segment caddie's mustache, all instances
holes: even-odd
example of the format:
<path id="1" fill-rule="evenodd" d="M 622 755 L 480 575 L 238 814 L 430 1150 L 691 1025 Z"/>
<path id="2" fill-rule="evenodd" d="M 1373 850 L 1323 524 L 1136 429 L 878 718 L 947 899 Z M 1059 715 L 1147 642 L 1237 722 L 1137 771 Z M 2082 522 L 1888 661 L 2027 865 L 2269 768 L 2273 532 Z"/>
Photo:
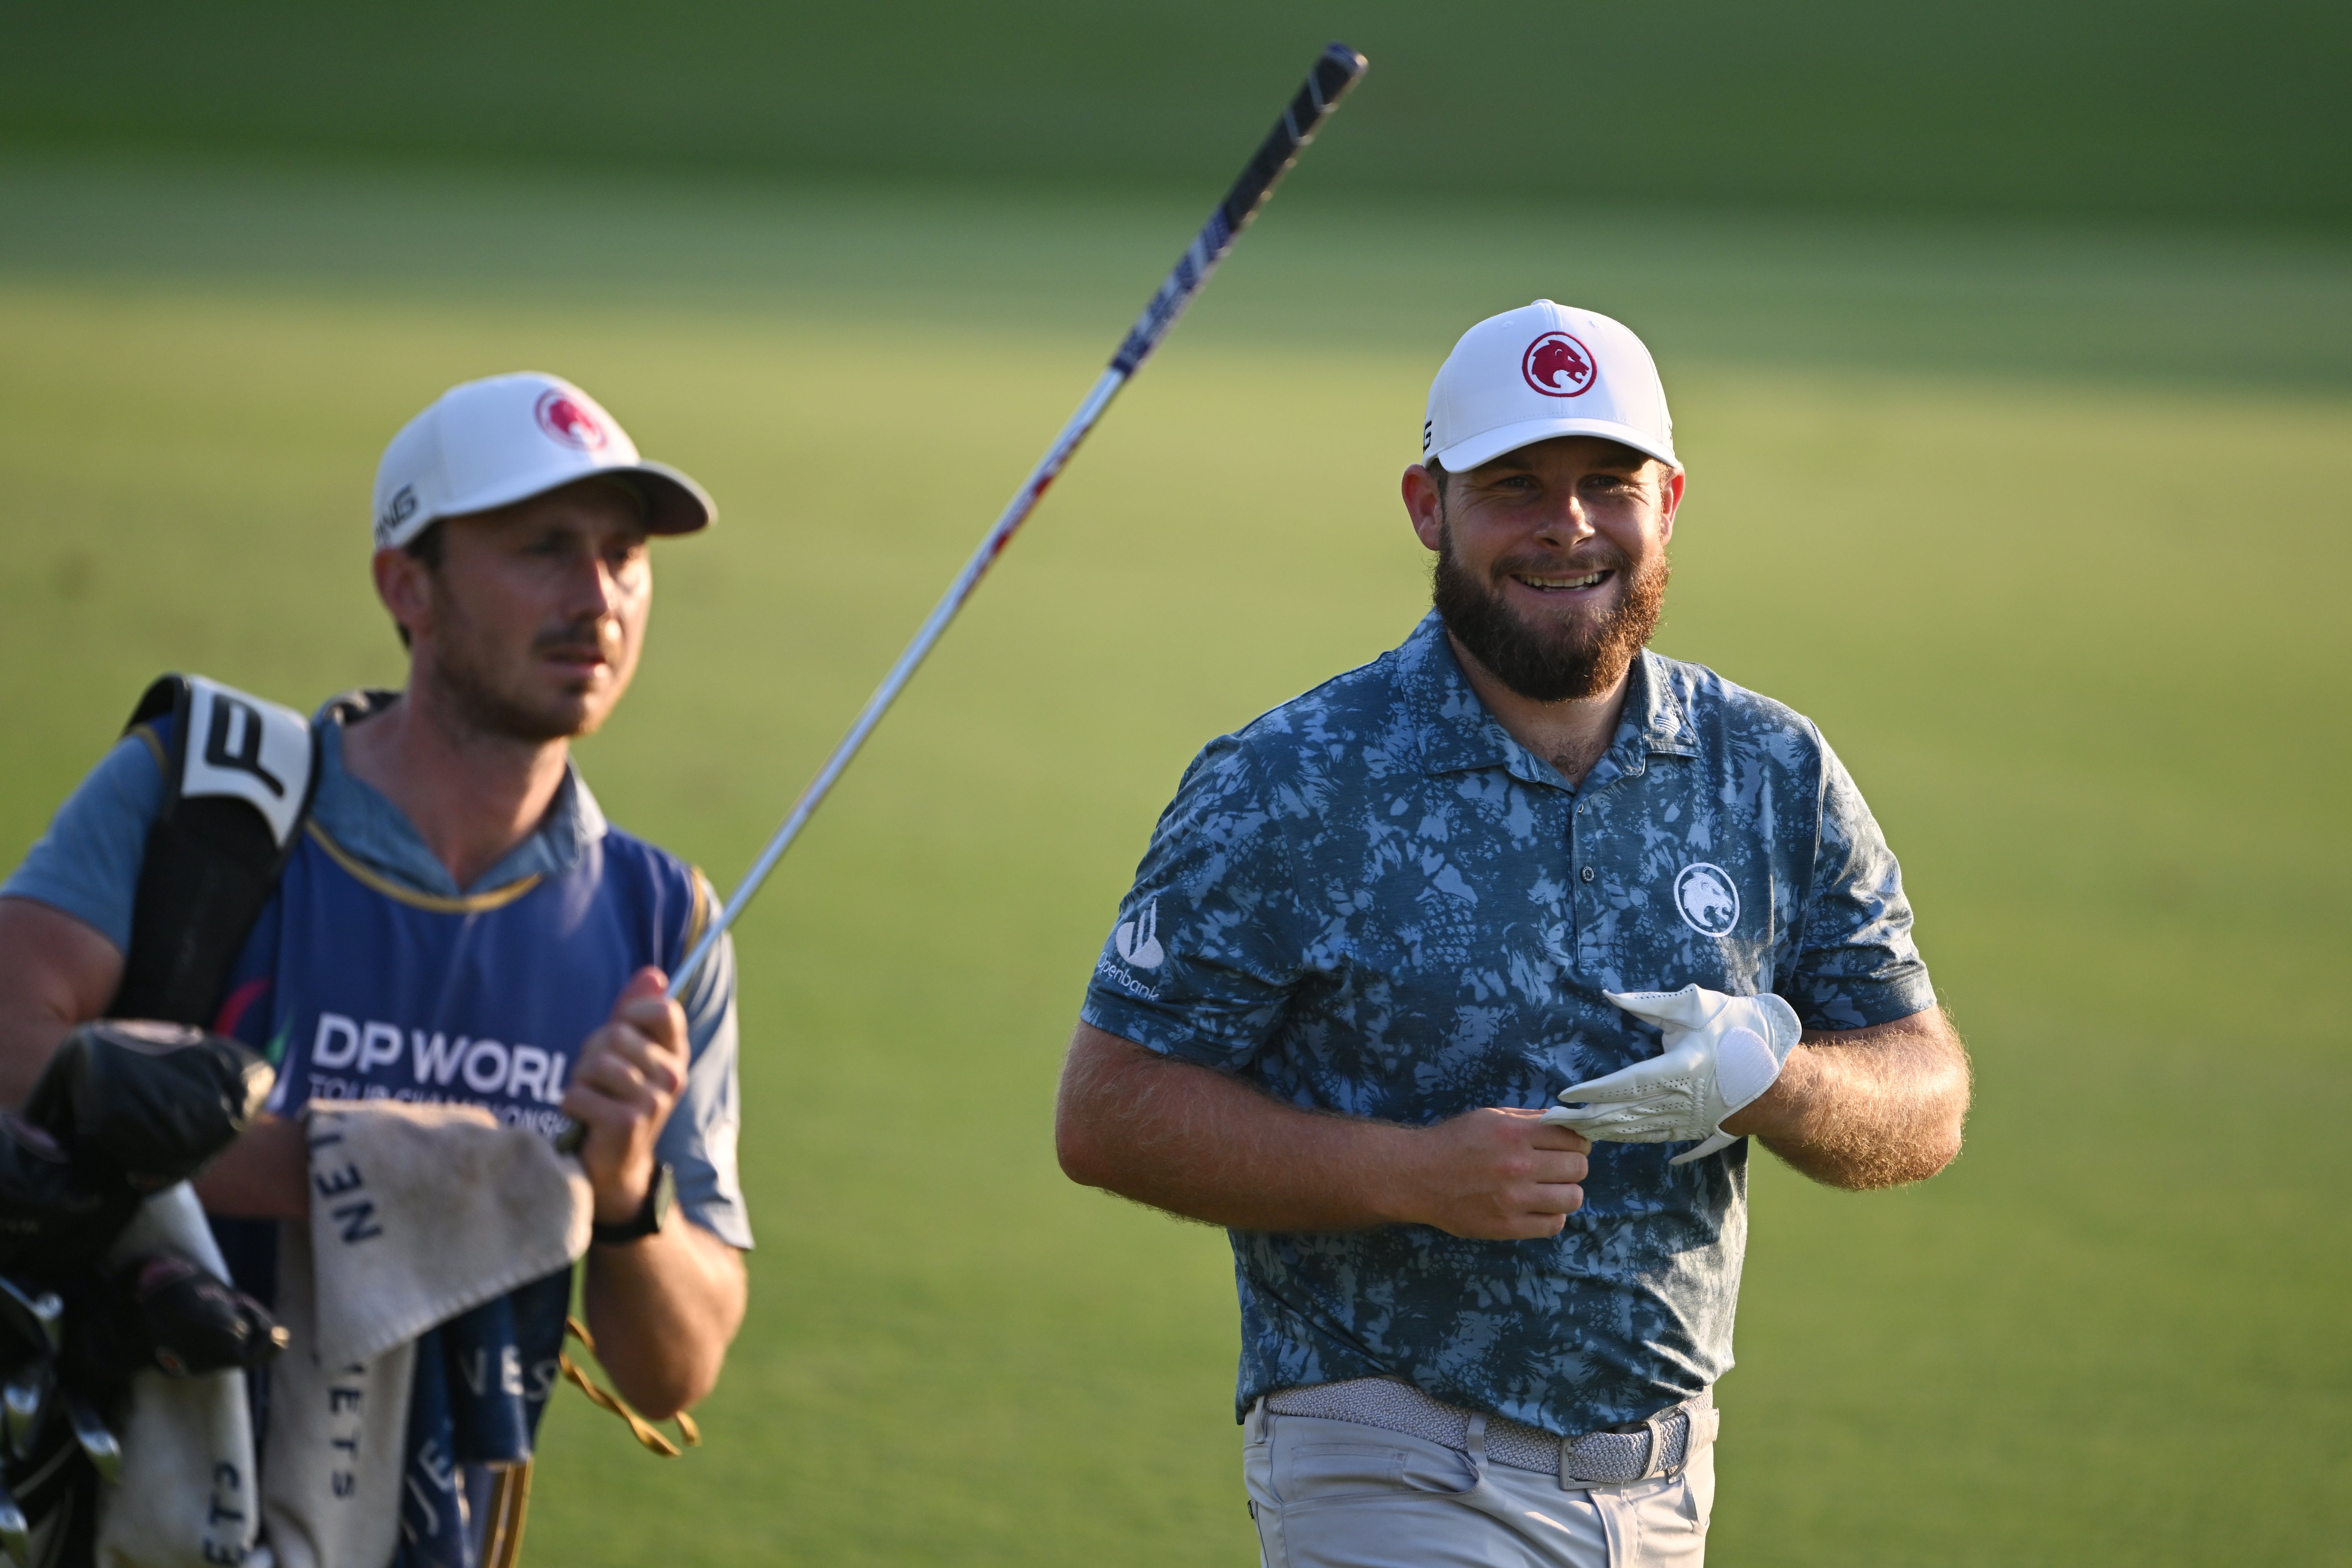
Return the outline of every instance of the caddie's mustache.
<path id="1" fill-rule="evenodd" d="M 543 633 L 534 639 L 533 652 L 538 655 L 561 658 L 611 659 L 618 653 L 621 637 L 618 626 L 598 621 L 586 626 L 570 626 Z"/>

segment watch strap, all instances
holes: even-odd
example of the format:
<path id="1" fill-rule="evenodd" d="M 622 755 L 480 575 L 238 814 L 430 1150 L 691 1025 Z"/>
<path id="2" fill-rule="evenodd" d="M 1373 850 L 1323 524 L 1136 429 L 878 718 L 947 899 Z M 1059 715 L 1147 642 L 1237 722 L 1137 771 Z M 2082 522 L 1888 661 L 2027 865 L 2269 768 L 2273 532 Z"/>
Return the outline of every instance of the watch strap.
<path id="1" fill-rule="evenodd" d="M 614 1223 L 595 1222 L 591 1228 L 593 1243 L 609 1245 L 633 1242 L 658 1233 L 675 1203 L 676 1188 L 674 1170 L 667 1163 L 657 1163 L 645 1199 L 637 1213 L 626 1221 Z"/>

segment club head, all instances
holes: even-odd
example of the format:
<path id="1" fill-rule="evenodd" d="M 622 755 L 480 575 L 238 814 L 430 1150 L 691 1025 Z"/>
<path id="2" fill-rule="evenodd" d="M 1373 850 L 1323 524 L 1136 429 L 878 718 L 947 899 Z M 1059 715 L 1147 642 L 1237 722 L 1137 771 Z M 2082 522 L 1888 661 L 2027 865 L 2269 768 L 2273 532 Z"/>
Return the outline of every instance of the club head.
<path id="1" fill-rule="evenodd" d="M 61 1399 L 77 1442 L 102 1479 L 110 1484 L 119 1480 L 122 1463 L 121 1448 L 116 1436 L 100 1420 L 96 1411 L 81 1397 L 68 1392 Z"/>
<path id="2" fill-rule="evenodd" d="M 45 1424 L 55 1386 L 55 1363 L 45 1359 L 30 1363 L 0 1392 L 0 1429 L 4 1429 L 7 1450 L 16 1459 L 30 1458 Z"/>
<path id="3" fill-rule="evenodd" d="M 56 1355 L 62 1347 L 64 1306 L 60 1297 L 50 1291 L 30 1292 L 5 1276 L 0 1276 L 0 1318 L 32 1349 L 46 1355 Z"/>

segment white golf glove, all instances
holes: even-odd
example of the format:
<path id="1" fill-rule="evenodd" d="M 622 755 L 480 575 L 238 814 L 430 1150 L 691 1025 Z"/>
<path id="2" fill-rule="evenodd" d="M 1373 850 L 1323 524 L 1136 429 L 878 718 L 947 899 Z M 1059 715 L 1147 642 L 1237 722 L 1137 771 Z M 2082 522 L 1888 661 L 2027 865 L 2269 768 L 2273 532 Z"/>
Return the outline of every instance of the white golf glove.
<path id="1" fill-rule="evenodd" d="M 1560 1091 L 1561 1107 L 1545 1111 L 1542 1121 L 1567 1126 L 1597 1142 L 1656 1142 L 1705 1140 L 1668 1163 L 1678 1166 L 1713 1153 L 1737 1141 L 1719 1124 L 1769 1090 L 1801 1037 L 1801 1025 L 1790 1005 L 1776 995 L 1733 996 L 1693 984 L 1673 993 L 1603 994 L 1620 1008 L 1661 1027 L 1664 1038 L 1663 1055 Z"/>

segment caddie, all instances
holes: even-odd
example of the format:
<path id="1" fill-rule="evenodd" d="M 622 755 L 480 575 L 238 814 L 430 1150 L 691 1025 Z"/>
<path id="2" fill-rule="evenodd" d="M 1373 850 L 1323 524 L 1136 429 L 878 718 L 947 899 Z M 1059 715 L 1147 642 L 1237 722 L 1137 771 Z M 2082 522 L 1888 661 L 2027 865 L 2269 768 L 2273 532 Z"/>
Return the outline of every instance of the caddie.
<path id="1" fill-rule="evenodd" d="M 1433 610 L 1401 646 L 1207 745 L 1162 815 L 1089 984 L 1062 1081 L 1056 1142 L 1073 1179 L 1230 1229 L 1240 1302 L 1245 1486 L 1268 1565 L 1699 1563 L 1714 1499 L 1715 1383 L 1731 1367 L 1751 1135 L 1814 1180 L 1859 1190 L 1927 1178 L 1957 1155 L 1969 1091 L 1967 1060 L 1916 949 L 1897 863 L 1854 784 L 1811 721 L 1707 669 L 1651 653 L 1685 482 L 1660 377 L 1643 343 L 1612 319 L 1541 300 L 1473 326 L 1438 372 L 1402 502 L 1433 563 Z"/>
<path id="2" fill-rule="evenodd" d="M 0 1097 L 16 1105 L 71 1026 L 100 1016 L 154 1016 L 239 886 L 252 891 L 215 973 L 197 976 L 205 1025 L 262 1049 L 278 1074 L 268 1111 L 196 1184 L 239 1279 L 277 1230 L 236 1224 L 304 1217 L 314 1184 L 298 1115 L 327 1101 L 386 1100 L 478 1105 L 505 1124 L 552 1136 L 576 1119 L 594 1209 L 583 1300 L 600 1358 L 621 1394 L 655 1419 L 683 1411 L 711 1390 L 745 1309 L 748 1226 L 737 1169 L 737 1026 L 732 950 L 722 944 L 677 1002 L 663 988 L 712 912 L 708 882 L 678 859 L 607 823 L 568 750 L 607 720 L 636 671 L 652 605 L 651 538 L 699 531 L 715 517 L 709 497 L 682 472 L 642 458 L 620 425 L 582 389 L 550 375 L 520 373 L 454 386 L 401 430 L 384 451 L 374 489 L 373 579 L 409 656 L 404 689 L 355 691 L 325 703 L 311 720 L 204 679 L 178 680 L 73 793 L 0 892 Z M 226 800 L 268 863 L 242 864 L 235 838 L 191 843 L 190 831 Z M 534 1401 L 554 1382 L 552 1345 L 527 1366 Z M 552 1325 L 561 1335 L 564 1286 L 556 1275 Z"/>

